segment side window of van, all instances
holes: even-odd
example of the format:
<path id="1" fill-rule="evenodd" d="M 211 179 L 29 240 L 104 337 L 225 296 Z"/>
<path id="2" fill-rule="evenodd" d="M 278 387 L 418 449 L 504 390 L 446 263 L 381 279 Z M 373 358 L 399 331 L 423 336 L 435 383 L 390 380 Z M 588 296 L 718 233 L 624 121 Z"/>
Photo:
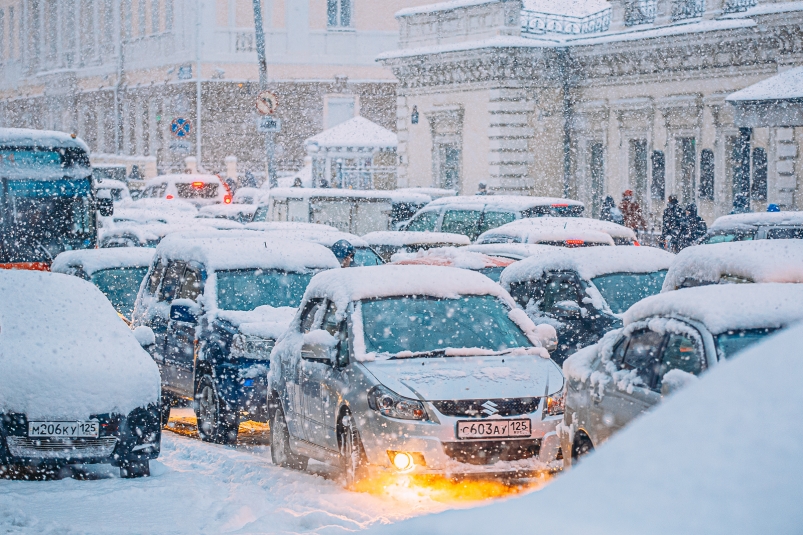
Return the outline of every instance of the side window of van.
<path id="1" fill-rule="evenodd" d="M 480 232 L 479 228 L 482 212 L 477 210 L 446 210 L 441 226 L 441 232 L 448 232 L 465 235 L 472 241 L 476 239 Z"/>
<path id="2" fill-rule="evenodd" d="M 483 217 L 479 232 L 482 233 L 488 230 L 494 229 L 511 222 L 516 219 L 516 214 L 513 212 L 484 212 Z"/>
<path id="3" fill-rule="evenodd" d="M 159 287 L 159 285 L 164 275 L 165 270 L 166 266 L 165 262 L 160 258 L 157 263 L 151 272 L 149 279 L 147 290 L 150 295 L 155 295 Z"/>
<path id="4" fill-rule="evenodd" d="M 183 262 L 171 261 L 167 266 L 159 294 L 159 301 L 165 301 L 170 302 L 174 300 L 181 285 L 183 273 L 185 268 L 185 263 Z"/>
<path id="5" fill-rule="evenodd" d="M 435 210 L 424 212 L 412 219 L 406 228 L 407 231 L 413 231 L 430 232 L 434 231 L 439 216 L 439 212 Z"/>
<path id="6" fill-rule="evenodd" d="M 181 279 L 181 286 L 178 295 L 179 298 L 195 300 L 203 292 L 201 270 L 196 267 L 187 266 Z"/>

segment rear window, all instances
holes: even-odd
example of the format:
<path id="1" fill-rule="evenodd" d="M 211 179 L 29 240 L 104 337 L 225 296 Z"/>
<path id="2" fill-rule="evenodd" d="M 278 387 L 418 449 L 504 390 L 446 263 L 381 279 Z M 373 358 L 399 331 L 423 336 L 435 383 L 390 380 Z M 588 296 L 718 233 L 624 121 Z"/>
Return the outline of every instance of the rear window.
<path id="1" fill-rule="evenodd" d="M 719 357 L 729 359 L 733 357 L 743 350 L 760 341 L 777 329 L 757 329 L 728 331 L 716 337 Z"/>
<path id="2" fill-rule="evenodd" d="M 511 222 L 515 220 L 517 214 L 513 212 L 485 212 L 480 227 L 480 234 L 488 230 L 494 229 Z"/>
<path id="3" fill-rule="evenodd" d="M 475 210 L 446 210 L 441 226 L 441 232 L 461 234 L 466 236 L 473 241 L 480 233 L 480 220 L 483 212 Z"/>
<path id="4" fill-rule="evenodd" d="M 430 232 L 435 230 L 435 226 L 439 216 L 439 211 L 428 211 L 421 213 L 410 222 L 406 229 L 408 231 Z"/>
<path id="5" fill-rule="evenodd" d="M 749 241 L 754 239 L 755 231 L 745 232 L 738 232 L 732 231 L 730 232 L 721 232 L 714 234 L 710 234 L 706 237 L 704 239 L 702 243 L 709 244 L 730 242 L 737 241 Z"/>
<path id="6" fill-rule="evenodd" d="M 176 186 L 178 197 L 186 199 L 213 199 L 217 197 L 218 191 L 218 184 L 198 182 L 191 183 L 177 183 Z"/>
<path id="7" fill-rule="evenodd" d="M 785 227 L 787 228 L 772 228 L 767 231 L 767 239 L 803 239 L 803 228 Z"/>

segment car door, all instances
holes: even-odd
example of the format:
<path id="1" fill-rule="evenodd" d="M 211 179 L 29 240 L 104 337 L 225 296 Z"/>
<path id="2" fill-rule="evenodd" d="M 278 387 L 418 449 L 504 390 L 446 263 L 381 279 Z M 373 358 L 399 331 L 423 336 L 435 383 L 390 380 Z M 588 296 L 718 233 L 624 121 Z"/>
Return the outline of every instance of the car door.
<path id="1" fill-rule="evenodd" d="M 289 432 L 294 437 L 303 439 L 307 438 L 304 416 L 304 395 L 302 391 L 304 384 L 303 359 L 295 358 L 282 361 L 282 375 L 284 386 L 282 399 Z M 300 328 L 302 336 L 319 327 L 323 313 L 324 299 L 315 299 L 308 302 L 305 306 L 301 316 Z"/>
<path id="2" fill-rule="evenodd" d="M 178 381 L 174 347 L 175 338 L 171 329 L 170 308 L 180 289 L 183 275 L 186 264 L 182 261 L 171 261 L 167 263 L 164 275 L 158 294 L 158 302 L 154 308 L 153 323 L 160 326 L 161 332 L 162 375 L 163 387 L 180 395 L 184 395 L 179 386 L 180 381 Z"/>
<path id="3" fill-rule="evenodd" d="M 194 396 L 194 367 L 196 340 L 196 329 L 198 322 L 198 317 L 177 316 L 169 318 L 167 329 L 167 350 L 166 355 L 171 365 L 171 386 L 181 391 L 184 396 Z M 203 270 L 199 265 L 187 264 L 180 278 L 180 284 L 175 299 L 181 299 L 196 302 L 203 291 Z"/>

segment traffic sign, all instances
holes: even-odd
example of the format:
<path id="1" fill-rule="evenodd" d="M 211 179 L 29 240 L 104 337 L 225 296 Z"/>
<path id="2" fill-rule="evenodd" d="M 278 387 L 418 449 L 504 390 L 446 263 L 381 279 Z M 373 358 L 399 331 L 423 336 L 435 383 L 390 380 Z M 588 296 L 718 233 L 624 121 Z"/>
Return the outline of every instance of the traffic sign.
<path id="1" fill-rule="evenodd" d="M 278 98 L 276 94 L 268 90 L 264 90 L 257 95 L 256 104 L 257 111 L 262 115 L 270 115 L 274 113 L 278 107 Z"/>
<path id="2" fill-rule="evenodd" d="M 191 122 L 189 120 L 182 117 L 176 117 L 171 123 L 171 131 L 173 135 L 180 139 L 184 138 L 190 135 L 192 128 Z"/>
<path id="3" fill-rule="evenodd" d="M 281 132 L 281 119 L 274 117 L 268 116 L 259 118 L 257 122 L 257 128 L 258 132 L 262 133 L 277 132 Z"/>

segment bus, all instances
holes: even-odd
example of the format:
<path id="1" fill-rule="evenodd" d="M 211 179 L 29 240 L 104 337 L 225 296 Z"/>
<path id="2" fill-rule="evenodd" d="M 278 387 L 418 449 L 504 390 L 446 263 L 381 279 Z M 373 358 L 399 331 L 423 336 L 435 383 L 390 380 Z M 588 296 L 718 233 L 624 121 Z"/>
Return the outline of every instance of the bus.
<path id="1" fill-rule="evenodd" d="M 54 258 L 62 251 L 95 248 L 98 240 L 98 212 L 103 216 L 112 215 L 113 207 L 111 198 L 97 198 L 92 186 L 92 175 L 87 146 L 82 140 L 72 135 L 60 132 L 22 129 L 0 128 L 0 269 L 21 269 L 48 270 Z"/>

